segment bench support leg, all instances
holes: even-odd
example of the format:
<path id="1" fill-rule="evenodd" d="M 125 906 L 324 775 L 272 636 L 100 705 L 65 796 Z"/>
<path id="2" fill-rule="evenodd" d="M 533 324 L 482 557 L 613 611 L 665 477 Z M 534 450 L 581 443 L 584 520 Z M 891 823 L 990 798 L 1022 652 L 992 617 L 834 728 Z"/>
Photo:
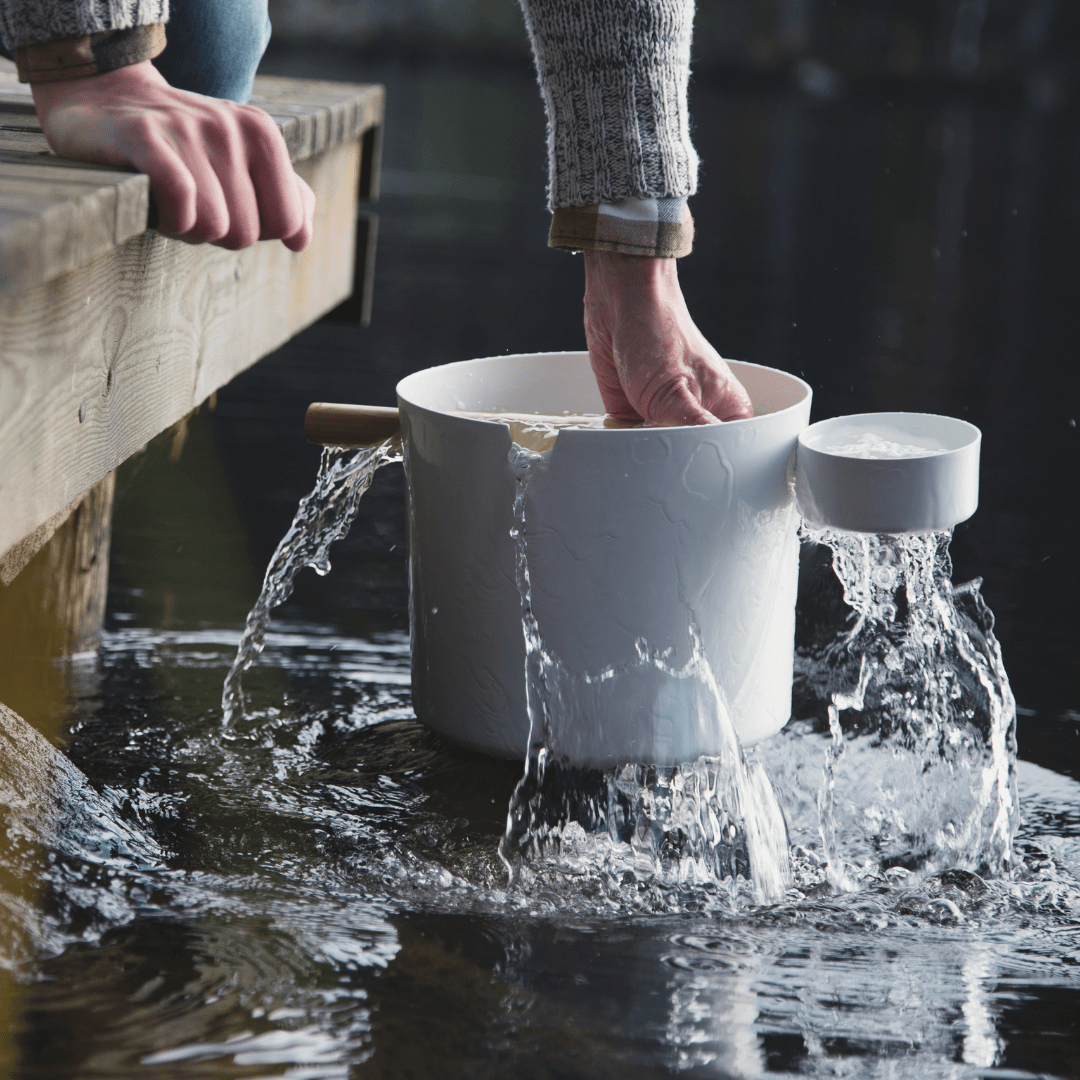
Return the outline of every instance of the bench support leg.
<path id="1" fill-rule="evenodd" d="M 0 700 L 34 723 L 47 720 L 66 691 L 68 681 L 55 661 L 95 652 L 99 644 L 106 604 L 112 509 L 116 474 L 112 472 L 87 492 L 70 515 L 9 583 L 0 587 Z"/>

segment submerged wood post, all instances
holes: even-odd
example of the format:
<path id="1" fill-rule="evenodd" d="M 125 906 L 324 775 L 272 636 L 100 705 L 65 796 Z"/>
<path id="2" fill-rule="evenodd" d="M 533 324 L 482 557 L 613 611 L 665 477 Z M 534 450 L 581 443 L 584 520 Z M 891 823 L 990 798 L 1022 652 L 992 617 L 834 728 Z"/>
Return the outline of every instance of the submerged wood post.
<path id="1" fill-rule="evenodd" d="M 115 472 L 110 472 L 78 501 L 66 519 L 56 525 L 50 537 L 38 534 L 39 548 L 33 552 L 23 545 L 0 560 L 0 698 L 36 722 L 45 722 L 66 692 L 67 680 L 64 671 L 56 666 L 55 661 L 95 652 L 99 644 L 106 605 L 112 508 L 115 488 Z"/>
<path id="2" fill-rule="evenodd" d="M 39 637 L 50 656 L 70 656 L 95 650 L 99 642 L 106 601 L 112 508 L 115 490 L 115 472 L 110 472 L 80 499 L 69 516 L 11 580 L 4 582 L 6 565 L 0 561 L 0 617 L 6 622 L 14 619 L 23 635 L 30 633 Z"/>

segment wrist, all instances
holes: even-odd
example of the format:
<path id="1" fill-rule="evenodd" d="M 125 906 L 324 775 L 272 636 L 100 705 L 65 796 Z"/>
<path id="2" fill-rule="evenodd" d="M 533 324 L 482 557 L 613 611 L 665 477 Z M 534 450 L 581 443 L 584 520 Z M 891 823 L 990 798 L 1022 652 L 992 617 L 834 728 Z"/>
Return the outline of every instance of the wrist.
<path id="1" fill-rule="evenodd" d="M 583 255 L 585 261 L 586 303 L 631 303 L 637 306 L 659 303 L 672 287 L 678 288 L 677 263 L 676 258 L 629 255 L 601 250 L 584 250 Z"/>
<path id="2" fill-rule="evenodd" d="M 151 61 L 147 60 L 104 72 L 60 80 L 30 81 L 30 88 L 36 104 L 51 104 L 57 101 L 88 92 L 106 92 L 115 98 L 126 92 L 162 79 Z"/>

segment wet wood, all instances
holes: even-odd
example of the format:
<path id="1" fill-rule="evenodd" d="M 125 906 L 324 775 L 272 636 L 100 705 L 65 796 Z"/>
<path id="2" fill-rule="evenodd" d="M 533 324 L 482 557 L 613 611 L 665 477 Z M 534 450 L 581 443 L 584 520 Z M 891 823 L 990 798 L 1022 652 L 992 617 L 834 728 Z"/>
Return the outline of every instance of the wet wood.
<path id="1" fill-rule="evenodd" d="M 7 555 L 30 537 L 49 534 L 78 498 L 156 435 L 177 422 L 222 385 L 346 299 L 352 291 L 358 193 L 364 135 L 382 122 L 382 87 L 258 78 L 253 101 L 274 114 L 301 174 L 315 190 L 318 202 L 313 243 L 302 255 L 291 254 L 279 242 L 264 242 L 238 253 L 169 241 L 146 227 L 149 204 L 146 178 L 129 172 L 60 161 L 44 149 L 27 89 L 0 75 L 0 507 L 0 567 L 14 565 Z"/>
<path id="2" fill-rule="evenodd" d="M 36 643 L 32 650 L 36 657 L 58 657 L 90 652 L 97 648 L 106 601 L 111 518 L 116 476 L 111 472 L 81 497 L 70 514 L 14 578 L 0 589 L 0 621 L 5 627 L 4 636 L 12 632 L 23 641 L 15 651 L 23 653 L 31 640 Z"/>

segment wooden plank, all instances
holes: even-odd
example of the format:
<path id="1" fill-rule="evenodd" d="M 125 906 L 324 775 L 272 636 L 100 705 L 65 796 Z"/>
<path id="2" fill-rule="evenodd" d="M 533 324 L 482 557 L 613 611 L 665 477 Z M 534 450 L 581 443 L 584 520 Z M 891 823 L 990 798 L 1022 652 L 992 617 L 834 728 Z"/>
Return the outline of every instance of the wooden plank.
<path id="1" fill-rule="evenodd" d="M 151 206 L 147 177 L 123 169 L 66 161 L 49 153 L 36 121 L 29 89 L 11 81 L 0 81 L 0 204 L 0 296 L 19 294 L 59 275 L 69 273 L 146 230 Z M 294 162 L 306 161 L 340 144 L 360 139 L 370 127 L 383 122 L 384 88 L 318 81 L 258 77 L 252 101 L 275 116 Z M 26 196 L 28 213 L 18 214 L 15 201 Z M 36 193 L 26 186 L 27 179 L 35 185 Z"/>
<path id="2" fill-rule="evenodd" d="M 228 381 L 347 297 L 352 285 L 360 143 L 351 139 L 299 164 L 298 170 L 314 188 L 318 199 L 313 244 L 302 254 L 289 253 L 279 242 L 261 242 L 239 253 L 169 241 L 153 231 L 134 237 L 64 275 L 16 295 L 0 297 L 0 556 Z M 17 222 L 2 225 L 4 235 L 19 231 Z"/>
<path id="3" fill-rule="evenodd" d="M 7 211 L 0 220 L 0 280 L 4 292 L 17 295 L 36 284 L 75 270 L 144 230 L 149 206 L 149 187 L 145 176 L 127 173 L 123 183 L 91 184 L 50 183 L 54 169 L 36 169 L 42 180 L 26 182 L 22 176 L 5 176 L 0 163 L 0 204 Z M 7 197 L 31 211 L 16 216 Z M 7 341 L 0 345 L 6 353 Z"/>
<path id="4" fill-rule="evenodd" d="M 27 129 L 16 129 L 12 126 L 0 126 L 0 149 L 17 153 L 23 155 L 51 155 L 45 136 L 39 132 Z"/>
<path id="5" fill-rule="evenodd" d="M 321 152 L 328 146 L 344 141 L 359 139 L 368 129 L 382 125 L 385 95 L 382 86 L 359 87 L 334 82 L 311 80 L 298 80 L 261 76 L 256 79 L 251 103 L 265 110 L 273 116 L 284 136 L 294 162 Z"/>

